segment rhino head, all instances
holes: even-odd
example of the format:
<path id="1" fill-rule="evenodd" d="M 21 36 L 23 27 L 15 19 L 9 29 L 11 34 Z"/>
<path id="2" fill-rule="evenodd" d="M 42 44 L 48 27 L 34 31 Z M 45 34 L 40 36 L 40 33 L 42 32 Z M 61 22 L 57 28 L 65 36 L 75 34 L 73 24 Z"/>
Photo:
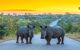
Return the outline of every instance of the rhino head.
<path id="1" fill-rule="evenodd" d="M 41 39 L 44 39 L 46 35 L 46 32 L 47 26 L 40 26 L 41 30 Z"/>

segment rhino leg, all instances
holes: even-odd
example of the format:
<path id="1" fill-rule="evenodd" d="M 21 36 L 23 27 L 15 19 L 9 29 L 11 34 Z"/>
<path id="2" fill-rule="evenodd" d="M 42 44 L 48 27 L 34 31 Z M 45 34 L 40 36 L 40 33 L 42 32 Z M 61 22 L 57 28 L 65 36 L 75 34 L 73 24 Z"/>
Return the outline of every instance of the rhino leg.
<path id="1" fill-rule="evenodd" d="M 47 44 L 48 45 L 50 45 L 51 38 L 49 37 L 46 38 Z"/>
<path id="2" fill-rule="evenodd" d="M 26 37 L 26 44 L 28 44 L 28 37 Z"/>
<path id="3" fill-rule="evenodd" d="M 64 37 L 65 36 L 61 37 L 62 41 L 61 44 L 64 44 Z"/>
<path id="4" fill-rule="evenodd" d="M 19 43 L 19 35 L 17 35 L 17 39 L 16 43 Z"/>
<path id="5" fill-rule="evenodd" d="M 57 44 L 60 44 L 61 39 L 60 38 L 60 37 L 57 38 L 58 40 Z"/>
<path id="6" fill-rule="evenodd" d="M 23 41 L 23 35 L 21 38 L 21 43 L 25 43 Z"/>
<path id="7" fill-rule="evenodd" d="M 32 44 L 32 37 L 30 37 L 29 42 L 29 44 Z"/>

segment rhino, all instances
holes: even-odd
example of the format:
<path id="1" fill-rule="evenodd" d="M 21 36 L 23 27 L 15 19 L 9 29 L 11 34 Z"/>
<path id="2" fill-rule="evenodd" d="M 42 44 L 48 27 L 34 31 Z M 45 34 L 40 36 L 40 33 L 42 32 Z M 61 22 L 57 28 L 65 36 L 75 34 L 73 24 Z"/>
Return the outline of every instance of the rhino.
<path id="1" fill-rule="evenodd" d="M 57 38 L 58 41 L 57 44 L 60 44 L 61 41 L 61 44 L 64 44 L 64 39 L 65 33 L 64 29 L 58 26 L 54 27 L 46 26 L 47 25 L 42 25 L 41 27 L 40 25 L 41 31 L 41 39 L 46 39 L 47 43 L 47 45 L 51 45 L 50 44 L 51 39 L 56 38 Z"/>
<path id="2" fill-rule="evenodd" d="M 21 37 L 21 43 L 24 43 L 23 39 L 27 40 L 26 41 L 26 44 L 32 44 L 32 42 L 31 42 L 33 37 L 33 33 L 35 26 L 32 24 L 28 24 L 27 27 L 22 27 L 17 30 L 16 35 L 17 36 L 16 39 L 17 39 L 16 43 L 19 43 L 19 37 Z"/>

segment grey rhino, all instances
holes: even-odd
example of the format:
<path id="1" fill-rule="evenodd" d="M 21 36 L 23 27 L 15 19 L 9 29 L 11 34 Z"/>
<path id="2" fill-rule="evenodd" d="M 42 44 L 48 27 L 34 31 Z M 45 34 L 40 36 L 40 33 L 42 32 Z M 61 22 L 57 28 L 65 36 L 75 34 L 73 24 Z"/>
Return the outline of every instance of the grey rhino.
<path id="1" fill-rule="evenodd" d="M 40 26 L 41 30 L 41 39 L 46 39 L 47 43 L 47 45 L 50 45 L 50 42 L 52 38 L 57 38 L 58 40 L 57 44 L 60 44 L 61 41 L 61 44 L 64 44 L 64 40 L 65 32 L 63 28 L 56 26 L 57 27 L 53 27 L 42 25 L 44 26 Z"/>
<path id="2" fill-rule="evenodd" d="M 28 43 L 31 44 L 32 42 L 31 41 L 33 37 L 33 31 L 35 27 L 33 24 L 28 24 L 27 27 L 23 27 L 18 29 L 16 33 L 17 37 L 17 39 L 16 43 L 19 43 L 19 37 L 21 37 L 21 43 L 24 43 L 23 40 L 25 37 L 26 43 L 27 45 Z"/>

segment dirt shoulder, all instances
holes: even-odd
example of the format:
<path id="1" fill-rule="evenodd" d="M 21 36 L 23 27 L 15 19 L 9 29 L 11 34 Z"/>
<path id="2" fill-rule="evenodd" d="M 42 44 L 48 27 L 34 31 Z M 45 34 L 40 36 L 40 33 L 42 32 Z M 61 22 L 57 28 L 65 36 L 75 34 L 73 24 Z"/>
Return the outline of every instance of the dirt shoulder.
<path id="1" fill-rule="evenodd" d="M 72 33 L 74 34 L 67 33 L 66 36 L 72 39 L 76 40 L 80 42 L 80 34 L 78 33 Z"/>

